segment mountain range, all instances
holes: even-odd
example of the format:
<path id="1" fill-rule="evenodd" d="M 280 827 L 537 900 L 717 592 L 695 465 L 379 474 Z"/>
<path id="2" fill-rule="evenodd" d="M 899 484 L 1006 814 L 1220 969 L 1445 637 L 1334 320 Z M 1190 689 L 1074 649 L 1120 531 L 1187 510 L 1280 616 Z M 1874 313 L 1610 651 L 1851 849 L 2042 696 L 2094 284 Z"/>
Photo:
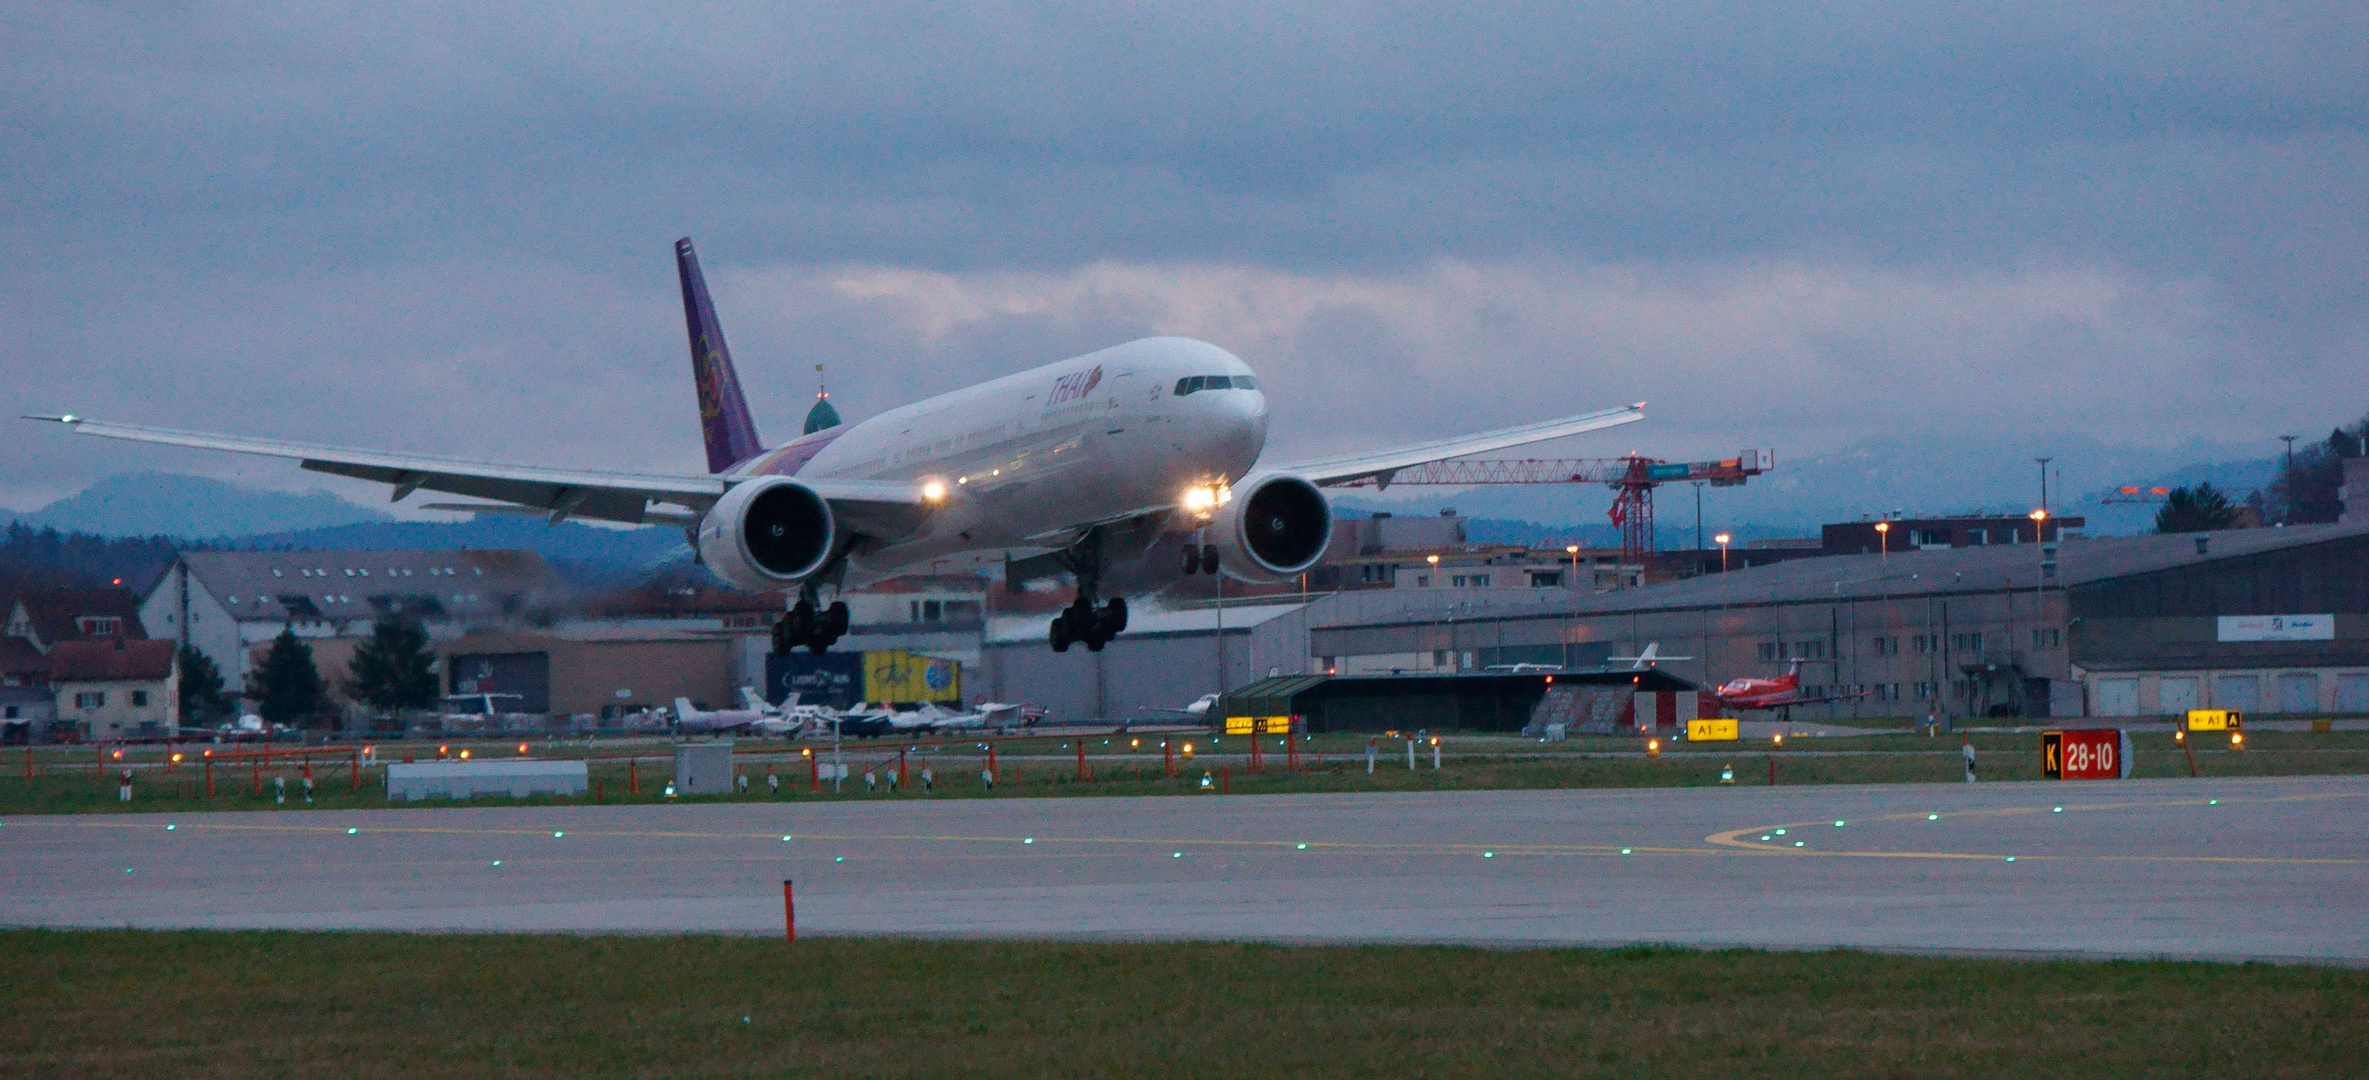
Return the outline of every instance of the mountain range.
<path id="1" fill-rule="evenodd" d="M 404 521 L 321 489 L 299 492 L 262 490 L 205 477 L 141 471 L 110 476 L 77 494 L 25 513 L 0 512 L 0 521 L 108 536 L 166 536 L 246 547 L 313 549 L 516 548 L 535 550 L 576 573 L 602 578 L 630 576 L 688 557 L 682 532 L 672 528 L 616 528 L 571 522 L 552 528 L 532 517 L 489 516 L 459 521 Z M 2039 470 L 2029 454 L 2001 446 L 1923 447 L 1896 440 L 1869 440 L 1832 453 L 1785 461 L 1741 487 L 1701 489 L 1703 532 L 1730 532 L 1739 546 L 1757 539 L 1817 536 L 1820 524 L 1885 514 L 2024 513 L 2039 501 Z M 2245 454 L 2230 445 L 2193 443 L 2173 451 L 2130 449 L 2069 437 L 2052 446 L 2050 505 L 2056 513 L 2084 515 L 2092 535 L 2134 534 L 2151 529 L 2153 505 L 2102 503 L 2120 485 L 2176 487 L 2206 480 L 2241 497 L 2274 477 L 2280 458 Z M 1368 488 L 1339 491 L 1334 504 L 1345 517 L 1373 513 L 1430 514 L 1451 508 L 1472 521 L 1467 531 L 1474 541 L 1617 544 L 1617 532 L 1605 516 L 1612 493 L 1597 484 L 1432 488 L 1400 484 L 1384 492 Z M 1681 482 L 1659 489 L 1657 539 L 1661 546 L 1693 546 L 1696 492 Z"/>

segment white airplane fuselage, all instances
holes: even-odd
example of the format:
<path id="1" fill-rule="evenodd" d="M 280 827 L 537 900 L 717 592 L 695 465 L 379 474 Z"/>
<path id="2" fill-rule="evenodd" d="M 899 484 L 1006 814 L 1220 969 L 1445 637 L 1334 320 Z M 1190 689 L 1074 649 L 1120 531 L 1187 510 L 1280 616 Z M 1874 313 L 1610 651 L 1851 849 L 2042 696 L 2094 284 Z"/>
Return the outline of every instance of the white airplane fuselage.
<path id="1" fill-rule="evenodd" d="M 1093 523 L 1176 503 L 1196 485 L 1227 485 L 1247 474 L 1263 450 L 1269 421 L 1264 393 L 1257 388 L 1179 389 L 1191 380 L 1255 378 L 1247 364 L 1223 349 L 1200 341 L 1172 337 L 1143 339 L 976 385 L 802 438 L 735 466 L 733 476 L 792 475 L 803 478 L 941 482 L 947 498 L 919 530 L 873 550 L 850 553 L 851 571 L 861 579 L 927 567 L 951 571 L 992 564 L 1010 550 L 1046 546 L 1046 523 Z"/>

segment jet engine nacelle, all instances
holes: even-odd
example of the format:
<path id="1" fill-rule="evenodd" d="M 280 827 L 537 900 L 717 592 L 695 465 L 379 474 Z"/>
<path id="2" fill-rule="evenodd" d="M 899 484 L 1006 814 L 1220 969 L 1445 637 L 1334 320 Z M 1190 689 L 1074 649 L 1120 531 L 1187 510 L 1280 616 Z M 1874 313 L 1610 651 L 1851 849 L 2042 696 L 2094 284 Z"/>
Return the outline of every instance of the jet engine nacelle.
<path id="1" fill-rule="evenodd" d="M 1314 567 L 1325 553 L 1333 530 L 1329 502 L 1316 485 L 1298 475 L 1267 474 L 1250 477 L 1232 488 L 1231 497 L 1214 511 L 1208 530 L 1219 553 L 1219 570 L 1239 580 L 1264 584 L 1294 577 Z"/>
<path id="2" fill-rule="evenodd" d="M 835 518 L 826 500 L 808 486 L 790 478 L 774 476 L 755 479 L 735 485 L 709 509 L 699 525 L 698 548 L 703 564 L 728 584 L 747 591 L 765 591 L 794 585 L 822 569 L 835 546 Z"/>

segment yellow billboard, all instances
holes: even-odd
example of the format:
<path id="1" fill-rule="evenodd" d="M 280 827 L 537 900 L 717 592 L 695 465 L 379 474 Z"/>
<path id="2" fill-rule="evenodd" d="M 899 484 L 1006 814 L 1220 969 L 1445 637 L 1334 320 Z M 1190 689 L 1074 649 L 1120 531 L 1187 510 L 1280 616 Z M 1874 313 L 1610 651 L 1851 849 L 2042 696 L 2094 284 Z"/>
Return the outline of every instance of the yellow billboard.
<path id="1" fill-rule="evenodd" d="M 876 702 L 914 703 L 922 702 L 959 703 L 962 699 L 959 661 L 925 656 L 902 650 L 881 650 L 864 653 L 864 699 Z"/>
<path id="2" fill-rule="evenodd" d="M 1687 738 L 1688 742 L 1709 741 L 1734 741 L 1739 739 L 1740 724 L 1735 718 L 1707 718 L 1691 720 L 1687 722 Z"/>
<path id="3" fill-rule="evenodd" d="M 2236 730 L 2242 728 L 2242 712 L 2237 710 L 2195 709 L 2186 712 L 2186 729 L 2190 731 L 2213 731 Z"/>
<path id="4" fill-rule="evenodd" d="M 1255 724 L 1254 718 L 1246 716 L 1230 716 L 1225 718 L 1224 733 L 1230 735 L 1245 735 L 1254 734 Z"/>
<path id="5" fill-rule="evenodd" d="M 1289 734 L 1291 730 L 1291 716 L 1269 716 L 1259 718 L 1259 722 L 1262 732 L 1269 734 Z"/>

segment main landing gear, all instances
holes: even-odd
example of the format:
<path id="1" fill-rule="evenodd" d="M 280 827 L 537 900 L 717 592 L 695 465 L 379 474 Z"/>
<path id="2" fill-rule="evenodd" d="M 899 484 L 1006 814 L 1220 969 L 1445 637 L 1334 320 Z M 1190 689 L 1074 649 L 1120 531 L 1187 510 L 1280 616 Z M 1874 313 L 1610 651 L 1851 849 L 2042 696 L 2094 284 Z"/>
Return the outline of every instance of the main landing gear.
<path id="1" fill-rule="evenodd" d="M 830 646 L 846 633 L 850 625 L 849 609 L 843 601 L 834 601 L 826 608 L 818 608 L 816 589 L 811 586 L 802 587 L 800 598 L 773 627 L 773 652 L 786 655 L 802 645 L 815 655 L 825 654 Z"/>
<path id="2" fill-rule="evenodd" d="M 1084 644 L 1088 650 L 1098 652 L 1127 626 L 1128 609 L 1122 597 L 1098 603 L 1102 554 L 1103 529 L 1099 527 L 1089 530 L 1064 556 L 1076 577 L 1078 586 L 1077 599 L 1052 621 L 1049 633 L 1051 647 L 1056 652 L 1066 652 L 1072 643 Z"/>

